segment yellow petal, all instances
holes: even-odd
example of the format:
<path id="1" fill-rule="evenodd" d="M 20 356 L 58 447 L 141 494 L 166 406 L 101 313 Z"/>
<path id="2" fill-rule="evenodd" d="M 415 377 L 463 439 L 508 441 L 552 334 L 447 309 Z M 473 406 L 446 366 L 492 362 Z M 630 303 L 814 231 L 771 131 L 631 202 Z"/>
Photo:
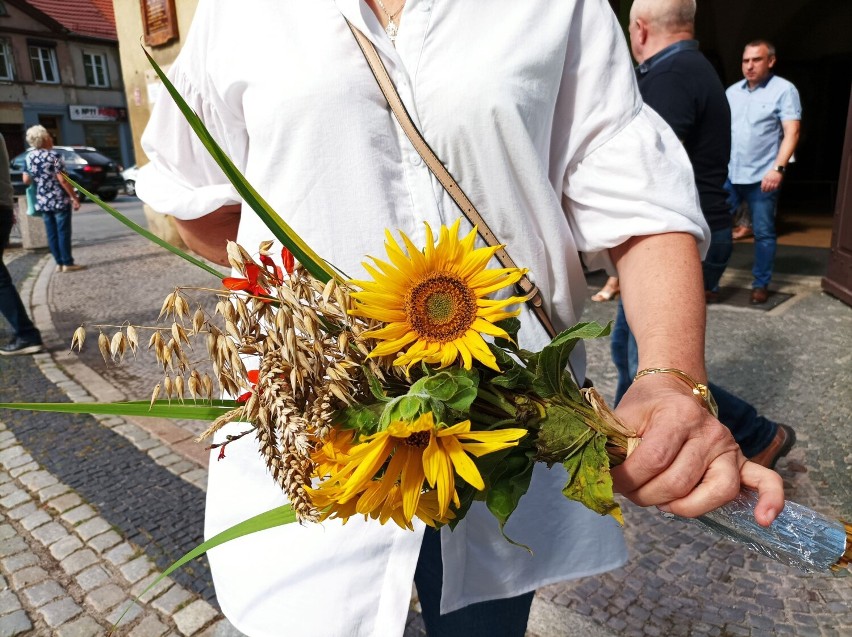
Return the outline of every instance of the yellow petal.
<path id="1" fill-rule="evenodd" d="M 452 436 L 441 438 L 439 444 L 443 446 L 450 459 L 457 474 L 469 484 L 478 490 L 484 489 L 485 485 L 480 473 L 474 462 L 467 456 L 458 440 Z"/>

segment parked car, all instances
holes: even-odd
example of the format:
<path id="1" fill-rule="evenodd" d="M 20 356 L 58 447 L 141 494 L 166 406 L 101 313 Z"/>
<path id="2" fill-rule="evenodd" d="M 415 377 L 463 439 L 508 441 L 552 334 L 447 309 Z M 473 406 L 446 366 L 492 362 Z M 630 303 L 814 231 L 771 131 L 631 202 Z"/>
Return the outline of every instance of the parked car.
<path id="1" fill-rule="evenodd" d="M 124 189 L 124 180 L 120 174 L 123 169 L 120 164 L 100 153 L 94 147 L 80 146 L 54 146 L 53 149 L 63 156 L 69 177 L 87 190 L 96 194 L 105 201 L 111 201 L 115 199 L 120 191 Z M 22 173 L 26 171 L 26 156 L 29 151 L 25 151 L 11 160 L 11 170 L 13 186 L 16 194 L 23 194 L 26 187 L 23 183 Z"/>
<path id="2" fill-rule="evenodd" d="M 135 186 L 136 176 L 139 168 L 135 165 L 124 170 L 121 175 L 124 180 L 124 189 L 126 194 L 130 196 L 136 196 Z"/>

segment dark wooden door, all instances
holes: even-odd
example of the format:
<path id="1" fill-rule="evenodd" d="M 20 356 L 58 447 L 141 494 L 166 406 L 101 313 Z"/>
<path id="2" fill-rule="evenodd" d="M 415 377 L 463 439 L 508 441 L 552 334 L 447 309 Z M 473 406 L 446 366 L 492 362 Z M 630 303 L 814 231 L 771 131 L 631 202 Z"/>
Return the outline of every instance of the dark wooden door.
<path id="1" fill-rule="evenodd" d="M 852 95 L 850 95 L 849 108 L 838 185 L 834 216 L 830 259 L 826 276 L 822 279 L 822 288 L 847 304 L 852 305 Z"/>

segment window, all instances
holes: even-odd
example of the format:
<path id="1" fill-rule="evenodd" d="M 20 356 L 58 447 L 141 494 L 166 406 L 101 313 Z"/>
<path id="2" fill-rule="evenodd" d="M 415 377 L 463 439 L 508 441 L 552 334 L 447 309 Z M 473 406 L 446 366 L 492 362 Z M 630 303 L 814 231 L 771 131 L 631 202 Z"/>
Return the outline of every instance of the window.
<path id="1" fill-rule="evenodd" d="M 104 54 L 83 52 L 83 59 L 86 82 L 87 86 L 98 87 L 108 87 L 109 83 L 106 58 Z"/>
<path id="2" fill-rule="evenodd" d="M 42 83 L 59 83 L 59 75 L 57 67 L 55 49 L 52 47 L 32 45 L 29 48 L 30 58 L 34 81 Z"/>
<path id="3" fill-rule="evenodd" d="M 13 80 L 14 77 L 11 47 L 8 40 L 0 38 L 0 80 Z"/>
<path id="4" fill-rule="evenodd" d="M 4 3 L 0 0 L 0 16 L 9 16 L 8 11 Z"/>

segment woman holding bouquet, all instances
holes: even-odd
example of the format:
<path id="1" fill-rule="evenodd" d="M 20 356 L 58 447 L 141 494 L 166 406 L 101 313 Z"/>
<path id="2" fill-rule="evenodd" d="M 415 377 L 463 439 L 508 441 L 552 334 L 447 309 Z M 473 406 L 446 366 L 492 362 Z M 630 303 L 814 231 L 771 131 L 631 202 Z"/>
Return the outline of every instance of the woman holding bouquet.
<path id="1" fill-rule="evenodd" d="M 605 0 L 530 1 L 498 0 L 327 0 L 308 2 L 201 0 L 182 53 L 170 71 L 172 81 L 250 182 L 302 238 L 349 276 L 360 272 L 363 256 L 380 254 L 385 228 L 424 243 L 426 222 L 434 229 L 459 217 L 459 211 L 396 124 L 346 21 L 374 43 L 413 121 L 519 265 L 530 269 L 559 331 L 577 322 L 586 290 L 578 251 L 591 269 L 605 267 L 624 281 L 624 303 L 641 349 L 640 368 L 680 370 L 646 374 L 632 385 L 617 413 L 643 437 L 637 451 L 613 473 L 617 490 L 638 504 L 694 517 L 733 499 L 742 484 L 761 490 L 757 519 L 768 525 L 784 504 L 779 476 L 746 461 L 726 429 L 696 400 L 690 380 L 704 384 L 704 312 L 700 258 L 710 235 L 698 205 L 689 161 L 673 132 L 640 100 L 621 31 Z M 523 635 L 534 589 L 547 583 L 600 573 L 623 565 L 627 555 L 618 524 L 560 496 L 566 472 L 538 465 L 530 489 L 504 531 L 533 550 L 531 554 L 505 541 L 492 515 L 478 501 L 455 529 L 426 533 L 418 521 L 414 532 L 353 518 L 348 524 L 290 525 L 237 540 L 212 551 L 209 557 L 222 610 L 239 630 L 253 637 L 308 634 L 337 637 L 403 634 L 412 578 L 416 579 L 429 635 Z M 175 215 L 189 247 L 220 263 L 226 263 L 225 242 L 231 238 L 251 250 L 270 235 L 260 220 L 248 210 L 171 102 L 158 101 L 142 143 L 150 161 L 136 182 L 139 196 L 157 210 Z M 206 536 L 283 503 L 253 446 L 235 444 L 222 462 L 210 462 Z M 550 339 L 525 307 L 519 343 L 527 349 L 541 348 Z M 581 379 L 585 370 L 584 352 L 578 348 L 570 362 Z M 243 427 L 222 428 L 221 439 Z"/>

